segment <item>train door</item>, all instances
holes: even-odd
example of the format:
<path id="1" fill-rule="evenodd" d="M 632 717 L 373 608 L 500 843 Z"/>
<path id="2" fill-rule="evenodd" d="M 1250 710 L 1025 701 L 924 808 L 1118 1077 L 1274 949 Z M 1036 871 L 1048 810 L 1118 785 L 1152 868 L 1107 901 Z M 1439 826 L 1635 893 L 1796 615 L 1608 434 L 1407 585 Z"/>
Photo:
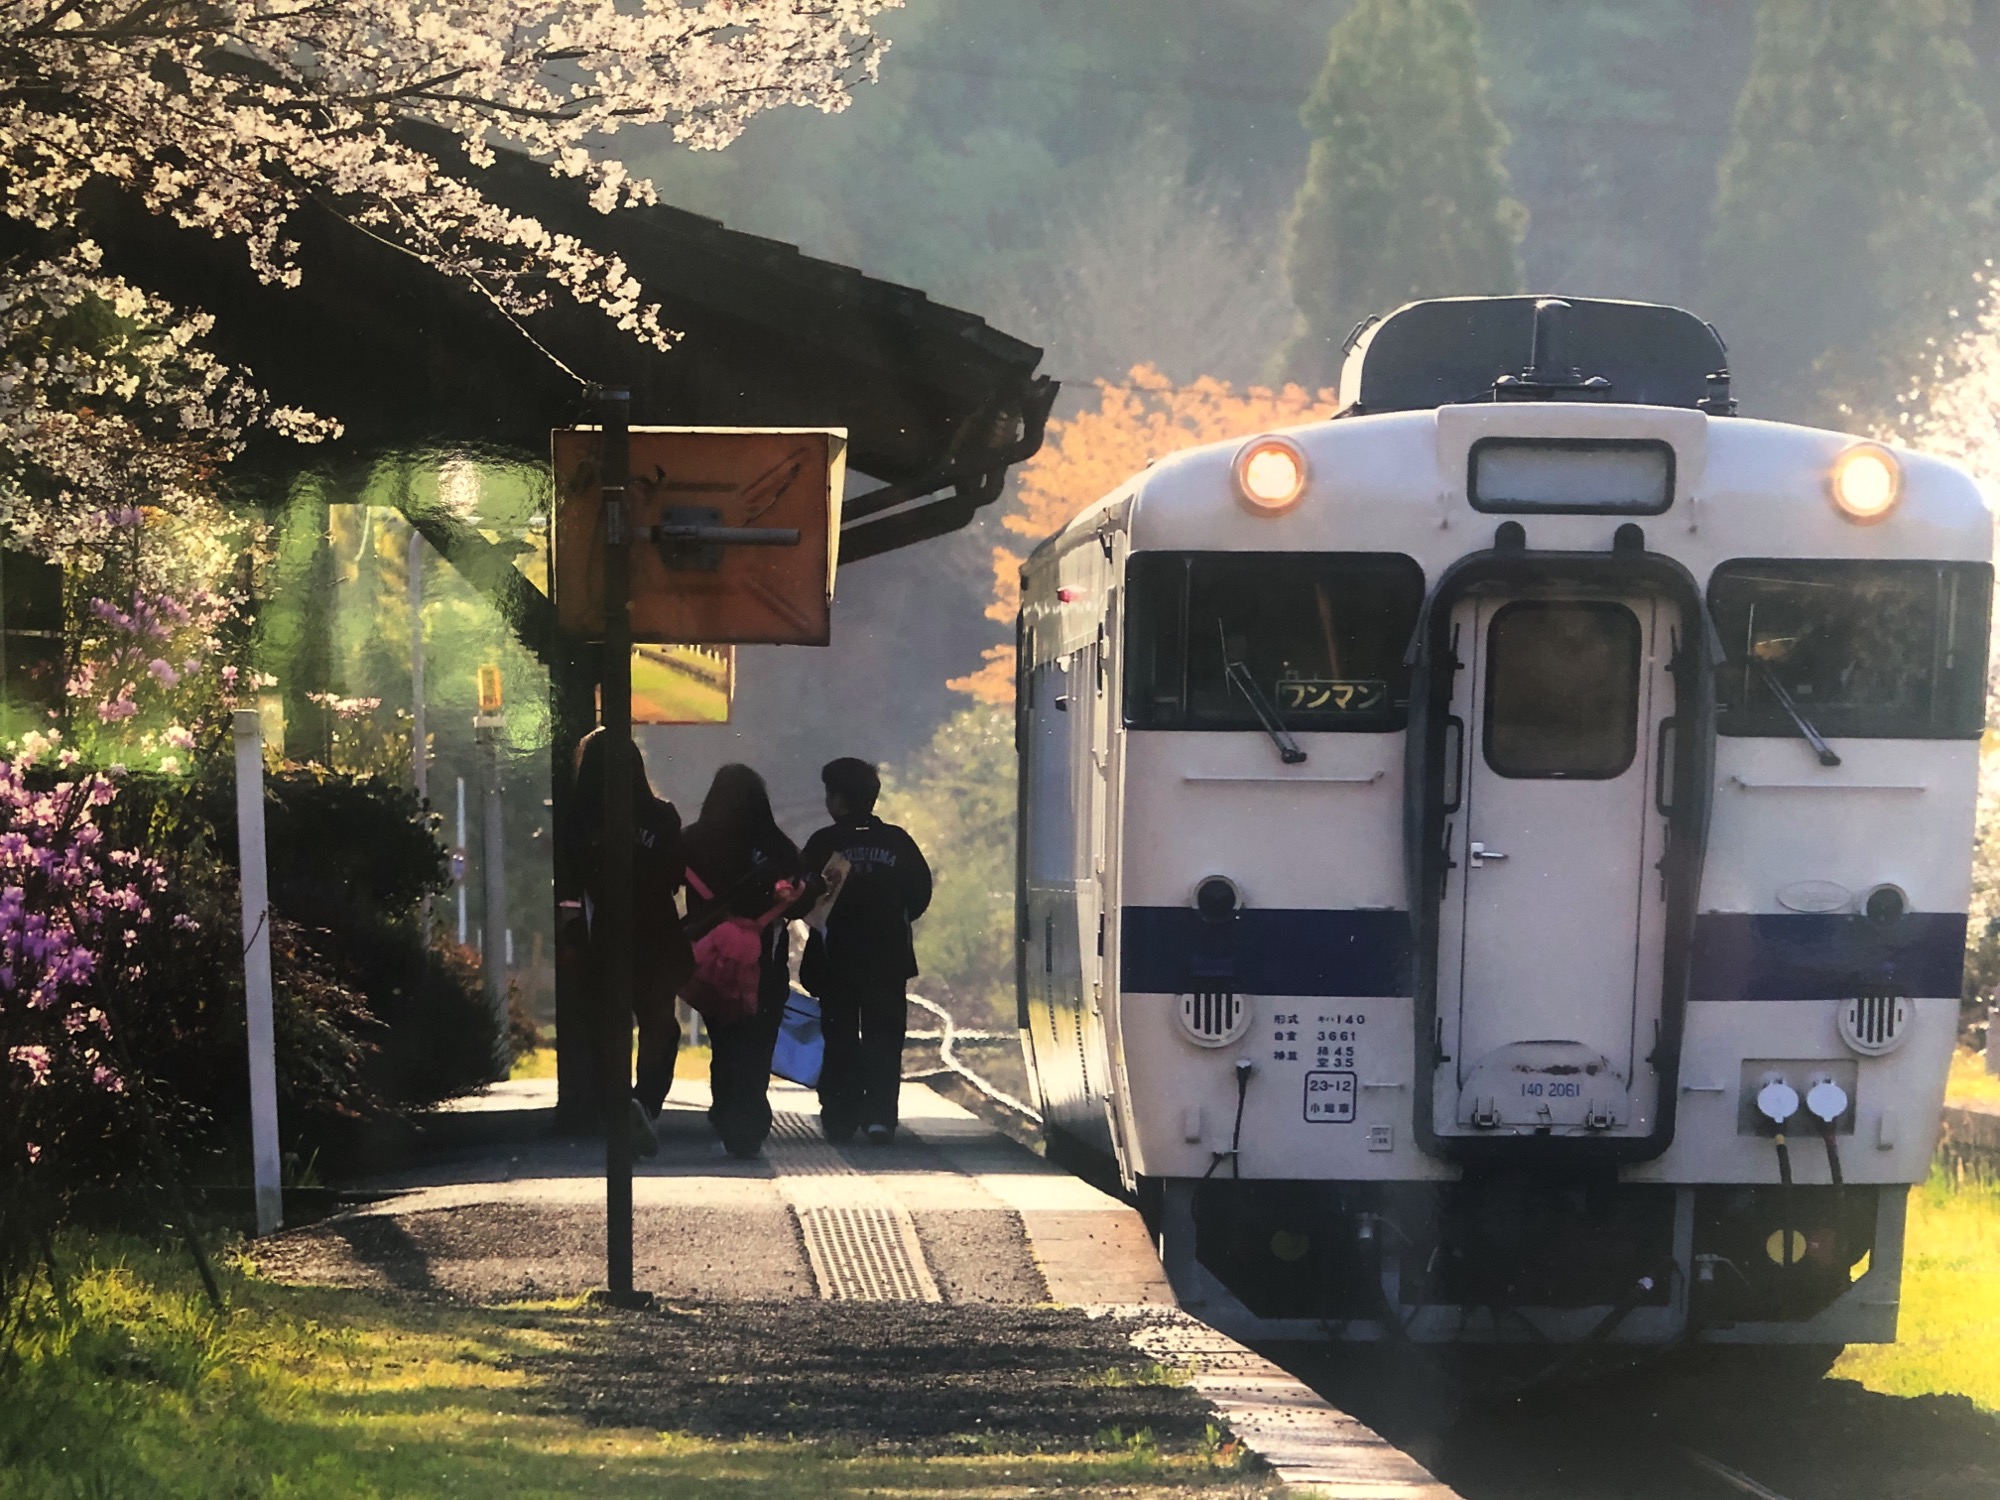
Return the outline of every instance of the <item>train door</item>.
<path id="1" fill-rule="evenodd" d="M 1025 666 L 1021 679 L 1026 696 L 1020 790 L 1023 806 L 1021 976 L 1037 1084 L 1046 1113 L 1062 1120 L 1076 1110 L 1082 1088 L 1070 995 L 1076 899 L 1075 746 L 1070 663 L 1059 657 Z"/>
<path id="2" fill-rule="evenodd" d="M 1679 611 L 1649 594 L 1574 596 L 1517 592 L 1464 599 L 1453 612 L 1459 661 L 1451 717 L 1461 765 L 1460 803 L 1447 837 L 1450 868 L 1440 929 L 1439 980 L 1441 1058 L 1433 1099 L 1438 1134 L 1645 1134 L 1651 1127 L 1658 1087 L 1648 1063 L 1660 1003 L 1666 893 L 1660 869 L 1666 831 L 1655 793 L 1671 738 L 1660 726 L 1672 713 L 1670 622 Z"/>

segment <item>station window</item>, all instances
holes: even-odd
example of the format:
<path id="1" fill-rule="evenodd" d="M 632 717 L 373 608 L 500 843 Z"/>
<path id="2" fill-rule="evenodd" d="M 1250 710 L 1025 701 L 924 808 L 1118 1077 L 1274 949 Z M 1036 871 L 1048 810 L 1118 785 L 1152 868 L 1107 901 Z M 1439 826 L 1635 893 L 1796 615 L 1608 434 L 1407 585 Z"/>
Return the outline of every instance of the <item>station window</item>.
<path id="1" fill-rule="evenodd" d="M 1146 552 L 1129 559 L 1125 719 L 1135 729 L 1257 730 L 1260 722 L 1242 688 L 1231 681 L 1227 665 L 1240 662 L 1289 730 L 1301 732 L 1402 730 L 1407 720 L 1409 672 L 1402 661 L 1422 603 L 1425 582 L 1419 564 L 1402 554 L 1336 553 Z"/>
<path id="2" fill-rule="evenodd" d="M 1718 567 L 1709 584 L 1709 603 L 1727 661 L 1718 679 L 1718 730 L 1725 735 L 1791 737 L 1800 732 L 1783 696 L 1827 738 L 1978 738 L 1983 728 L 1992 567 L 1976 563 L 1784 559 L 1730 561 Z"/>
<path id="3" fill-rule="evenodd" d="M 1490 767 L 1501 776 L 1517 778 L 1610 779 L 1620 775 L 1631 765 L 1636 749 L 1641 627 L 1633 610 L 1620 603 L 1528 600 L 1506 604 L 1495 613 L 1489 627 L 1483 752 Z"/>

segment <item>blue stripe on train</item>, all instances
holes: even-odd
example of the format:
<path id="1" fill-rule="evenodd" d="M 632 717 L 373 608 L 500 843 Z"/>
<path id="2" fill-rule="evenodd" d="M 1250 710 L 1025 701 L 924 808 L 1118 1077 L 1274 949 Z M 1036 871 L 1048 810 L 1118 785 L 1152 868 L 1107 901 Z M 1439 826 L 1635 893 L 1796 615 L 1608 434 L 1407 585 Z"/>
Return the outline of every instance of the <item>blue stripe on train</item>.
<path id="1" fill-rule="evenodd" d="M 1252 994 L 1385 998 L 1412 994 L 1414 941 L 1405 912 L 1381 910 L 1249 909 L 1230 924 L 1209 924 L 1190 907 L 1131 907 L 1122 909 L 1121 987 L 1129 993 L 1182 993 L 1210 988 Z M 1911 996 L 1955 996 L 1959 993 L 1967 919 L 1959 913 L 1911 913 L 1887 927 L 1844 913 L 1703 914 L 1696 919 L 1689 997 L 1698 1001 L 1755 1001 L 1841 998 L 1876 987 Z"/>
<path id="2" fill-rule="evenodd" d="M 1178 993 L 1214 989 L 1239 993 L 1314 996 L 1378 997 L 1411 995 L 1413 941 L 1406 912 L 1388 910 L 1246 909 L 1232 923 L 1207 923 L 1192 907 L 1127 907 L 1122 910 L 1121 988 L 1132 993 Z"/>
<path id="3" fill-rule="evenodd" d="M 1963 913 L 1908 913 L 1889 926 L 1842 913 L 1706 914 L 1697 917 L 1689 992 L 1696 1001 L 1840 999 L 1876 989 L 1914 997 L 1958 997 L 1961 987 L 1967 919 Z"/>

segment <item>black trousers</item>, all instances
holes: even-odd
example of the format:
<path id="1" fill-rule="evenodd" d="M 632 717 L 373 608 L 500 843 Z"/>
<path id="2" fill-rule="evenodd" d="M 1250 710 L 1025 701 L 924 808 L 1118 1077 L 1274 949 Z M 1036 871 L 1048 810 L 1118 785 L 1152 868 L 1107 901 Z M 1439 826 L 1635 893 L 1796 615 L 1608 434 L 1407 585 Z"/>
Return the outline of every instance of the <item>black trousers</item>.
<path id="1" fill-rule="evenodd" d="M 832 989 L 820 996 L 825 1056 L 818 1090 L 823 1120 L 837 1134 L 878 1124 L 893 1128 L 897 1125 L 903 1049 L 907 1022 L 906 980 L 891 984 Z"/>
<path id="2" fill-rule="evenodd" d="M 742 1020 L 708 1028 L 711 1046 L 710 1075 L 712 1105 L 707 1118 L 731 1155 L 753 1157 L 762 1149 L 773 1121 L 768 1096 L 771 1061 L 789 987 L 788 970 L 767 952 L 759 989 L 757 1014 Z"/>
<path id="3" fill-rule="evenodd" d="M 682 1037 L 673 994 L 661 988 L 642 986 L 635 1002 L 638 1039 L 634 1095 L 650 1114 L 658 1116 L 671 1087 Z"/>

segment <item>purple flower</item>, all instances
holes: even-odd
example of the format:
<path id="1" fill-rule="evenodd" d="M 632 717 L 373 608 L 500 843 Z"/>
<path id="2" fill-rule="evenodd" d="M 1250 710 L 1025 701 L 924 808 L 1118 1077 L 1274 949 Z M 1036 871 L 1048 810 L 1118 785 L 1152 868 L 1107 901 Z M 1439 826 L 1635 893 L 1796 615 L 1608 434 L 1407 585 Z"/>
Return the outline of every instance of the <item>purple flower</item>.
<path id="1" fill-rule="evenodd" d="M 31 1083 L 39 1085 L 47 1082 L 51 1071 L 52 1059 L 48 1048 L 40 1045 L 26 1044 L 10 1047 L 8 1056 L 11 1060 L 23 1064 L 29 1071 Z"/>

